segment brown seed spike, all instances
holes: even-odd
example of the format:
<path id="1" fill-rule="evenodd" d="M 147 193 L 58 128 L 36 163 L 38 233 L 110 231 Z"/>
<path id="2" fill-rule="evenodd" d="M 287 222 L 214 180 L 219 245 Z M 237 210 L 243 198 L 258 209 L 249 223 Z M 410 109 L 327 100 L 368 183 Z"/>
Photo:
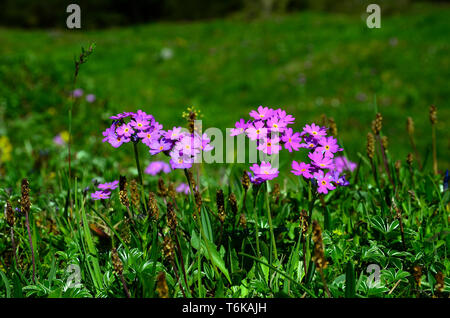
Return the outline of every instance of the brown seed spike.
<path id="1" fill-rule="evenodd" d="M 22 181 L 21 188 L 21 195 L 22 193 L 21 200 L 21 212 L 24 213 L 28 213 L 30 210 L 31 204 L 29 196 L 30 191 L 29 187 L 29 183 L 27 179 L 23 179 Z"/>
<path id="2" fill-rule="evenodd" d="M 166 197 L 168 193 L 168 190 L 166 186 L 165 185 L 164 180 L 160 177 L 158 180 L 158 195 L 162 197 Z"/>
<path id="3" fill-rule="evenodd" d="M 168 202 L 167 205 L 167 223 L 169 227 L 172 231 L 175 231 L 178 224 L 176 215 L 175 211 L 171 202 Z"/>
<path id="4" fill-rule="evenodd" d="M 117 252 L 116 248 L 113 248 L 111 254 L 112 261 L 113 265 L 114 271 L 117 275 L 122 275 L 123 271 L 123 266 L 122 261 L 121 261 Z"/>
<path id="5" fill-rule="evenodd" d="M 300 213 L 300 221 L 299 225 L 301 230 L 304 236 L 308 229 L 308 215 L 306 211 L 306 210 L 303 209 Z"/>
<path id="6" fill-rule="evenodd" d="M 231 208 L 233 215 L 236 215 L 238 211 L 237 202 L 237 201 L 236 197 L 234 193 L 230 193 L 228 198 Z"/>
<path id="7" fill-rule="evenodd" d="M 246 191 L 249 189 L 250 181 L 250 179 L 248 175 L 247 171 L 244 171 L 243 174 L 241 182 L 242 182 L 243 189 Z"/>
<path id="8" fill-rule="evenodd" d="M 421 266 L 417 265 L 413 267 L 413 275 L 417 285 L 420 286 L 421 286 L 422 269 Z"/>
<path id="9" fill-rule="evenodd" d="M 169 235 L 167 235 L 164 237 L 163 246 L 163 254 L 165 259 L 171 262 L 174 260 L 174 245 Z"/>
<path id="10" fill-rule="evenodd" d="M 156 290 L 160 298 L 167 298 L 169 297 L 169 293 L 168 286 L 166 281 L 165 274 L 164 272 L 160 272 L 157 277 L 157 286 Z"/>
<path id="11" fill-rule="evenodd" d="M 414 122 L 412 118 L 410 117 L 408 117 L 407 120 L 407 131 L 410 136 L 412 136 L 414 133 Z"/>
<path id="12" fill-rule="evenodd" d="M 411 168 L 414 158 L 414 157 L 412 153 L 409 153 L 407 156 L 407 161 L 406 159 L 408 166 L 410 166 Z"/>
<path id="13" fill-rule="evenodd" d="M 383 136 L 381 139 L 381 142 L 384 150 L 387 150 L 388 146 L 388 138 L 387 136 Z"/>
<path id="14" fill-rule="evenodd" d="M 119 181 L 119 197 L 121 204 L 127 207 L 128 208 L 130 204 L 129 203 L 127 187 L 127 181 L 125 176 L 120 176 Z"/>
<path id="15" fill-rule="evenodd" d="M 324 252 L 322 237 L 322 232 L 321 228 L 319 224 L 315 219 L 312 224 L 313 228 L 312 238 L 314 243 L 314 254 L 312 258 L 312 259 L 315 263 L 317 268 L 322 269 L 327 267 L 328 263 L 325 259 Z"/>
<path id="16" fill-rule="evenodd" d="M 177 199 L 176 198 L 176 192 L 175 187 L 173 182 L 170 182 L 168 188 L 168 196 L 173 200 Z"/>
<path id="17" fill-rule="evenodd" d="M 195 190 L 194 192 L 194 196 L 197 209 L 196 213 L 194 213 L 194 219 L 199 215 L 201 214 L 202 200 L 202 199 L 201 195 L 199 191 Z"/>
<path id="18" fill-rule="evenodd" d="M 372 130 L 375 135 L 379 135 L 380 132 L 382 128 L 382 121 L 383 119 L 381 113 L 377 113 L 374 121 L 372 121 Z"/>
<path id="19" fill-rule="evenodd" d="M 138 210 L 140 209 L 140 196 L 138 188 L 138 184 L 137 184 L 136 180 L 133 179 L 130 183 L 131 200 L 134 207 Z"/>
<path id="20" fill-rule="evenodd" d="M 329 125 L 331 133 L 333 136 L 337 136 L 337 126 L 335 121 L 334 118 L 330 117 L 328 120 Z"/>
<path id="21" fill-rule="evenodd" d="M 5 210 L 6 220 L 9 226 L 12 227 L 14 226 L 15 220 L 14 212 L 10 203 L 8 202 L 10 201 L 6 201 L 6 205 Z"/>
<path id="22" fill-rule="evenodd" d="M 437 110 L 436 106 L 432 105 L 430 107 L 429 113 L 430 117 L 430 121 L 433 125 L 437 123 Z"/>
<path id="23" fill-rule="evenodd" d="M 157 204 L 156 197 L 155 193 L 151 192 L 149 194 L 149 201 L 148 206 L 149 204 L 150 217 L 156 220 L 158 220 L 159 216 L 159 209 Z"/>
<path id="24" fill-rule="evenodd" d="M 442 293 L 444 290 L 445 283 L 444 282 L 444 276 L 442 272 L 440 270 L 435 276 L 436 282 L 435 286 L 435 290 L 439 293 Z"/>
<path id="25" fill-rule="evenodd" d="M 247 225 L 247 222 L 246 217 L 244 213 L 241 213 L 239 221 L 240 226 L 241 226 L 245 229 Z"/>
<path id="26" fill-rule="evenodd" d="M 219 219 L 222 224 L 225 220 L 226 215 L 225 213 L 224 196 L 222 188 L 216 191 L 216 201 L 218 212 Z"/>
<path id="27" fill-rule="evenodd" d="M 274 187 L 271 193 L 272 197 L 273 200 L 277 203 L 279 199 L 280 195 L 280 186 L 277 182 L 276 184 L 275 182 Z"/>

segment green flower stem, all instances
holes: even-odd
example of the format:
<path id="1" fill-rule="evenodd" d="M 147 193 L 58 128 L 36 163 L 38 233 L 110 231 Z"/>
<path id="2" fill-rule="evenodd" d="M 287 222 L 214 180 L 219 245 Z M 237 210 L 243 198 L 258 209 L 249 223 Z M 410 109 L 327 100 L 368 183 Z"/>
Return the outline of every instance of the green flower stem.
<path id="1" fill-rule="evenodd" d="M 275 260 L 277 260 L 277 255 L 278 255 L 277 251 L 275 238 L 274 234 L 272 221 L 270 209 L 269 195 L 268 192 L 268 183 L 266 183 L 266 189 L 265 196 L 267 208 L 267 213 L 269 225 L 270 232 L 272 244 L 273 246 L 273 251 Z"/>
<path id="2" fill-rule="evenodd" d="M 36 273 L 35 264 L 35 258 L 33 246 L 31 232 L 29 221 L 29 217 L 28 212 L 27 210 L 25 214 L 26 218 L 26 224 L 28 235 L 31 252 L 32 260 L 32 267 L 33 273 L 32 280 L 34 284 L 35 282 L 35 271 Z"/>
<path id="3" fill-rule="evenodd" d="M 138 144 L 135 142 L 133 142 L 134 152 L 135 157 L 136 165 L 138 171 L 138 175 L 139 181 L 142 187 L 143 187 L 143 181 L 141 168 L 139 158 L 138 148 Z"/>

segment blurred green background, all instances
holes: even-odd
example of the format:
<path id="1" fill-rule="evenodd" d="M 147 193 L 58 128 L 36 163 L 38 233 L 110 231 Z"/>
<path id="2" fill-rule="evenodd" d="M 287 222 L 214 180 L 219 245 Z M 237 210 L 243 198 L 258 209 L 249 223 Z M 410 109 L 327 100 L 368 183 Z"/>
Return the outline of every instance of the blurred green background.
<path id="1" fill-rule="evenodd" d="M 52 137 L 68 129 L 69 94 L 72 88 L 74 57 L 93 41 L 97 46 L 94 53 L 82 67 L 76 87 L 96 96 L 95 103 L 88 103 L 81 97 L 74 108 L 74 149 L 95 156 L 115 156 L 122 161 L 128 151 L 115 151 L 109 145 L 101 143 L 101 132 L 109 125 L 108 117 L 117 112 L 141 109 L 153 114 L 167 129 L 184 123 L 180 113 L 189 106 L 200 108 L 203 114 L 203 127 L 231 128 L 239 118 L 247 118 L 249 111 L 260 105 L 284 108 L 296 118 L 296 131 L 324 114 L 335 119 L 340 137 L 351 160 L 357 161 L 357 152 L 365 153 L 366 134 L 375 115 L 375 101 L 384 118 L 383 132 L 389 139 L 389 151 L 392 157 L 404 161 L 411 149 L 406 131 L 406 117 L 414 118 L 416 142 L 423 161 L 431 142 L 431 128 L 427 110 L 432 103 L 438 107 L 437 139 L 440 171 L 449 167 L 450 140 L 447 128 L 450 72 L 449 63 L 450 6 L 440 2 L 433 3 L 380 1 L 382 16 L 381 29 L 369 29 L 365 22 L 367 1 L 344 1 L 340 6 L 331 1 L 210 1 L 211 8 L 195 0 L 191 8 L 181 1 L 143 2 L 148 5 L 163 5 L 159 11 L 133 15 L 127 11 L 143 12 L 137 3 L 132 11 L 106 9 L 100 0 L 92 12 L 80 2 L 82 13 L 82 30 L 64 29 L 66 14 L 64 1 L 49 1 L 47 6 L 31 1 L 36 7 L 28 10 L 27 4 L 21 1 L 5 1 L 1 10 L 0 45 L 0 136 L 6 136 L 12 146 L 12 158 L 17 158 L 10 167 L 29 169 L 36 159 L 35 153 L 53 147 Z M 431 153 L 426 165 L 431 168 Z"/>

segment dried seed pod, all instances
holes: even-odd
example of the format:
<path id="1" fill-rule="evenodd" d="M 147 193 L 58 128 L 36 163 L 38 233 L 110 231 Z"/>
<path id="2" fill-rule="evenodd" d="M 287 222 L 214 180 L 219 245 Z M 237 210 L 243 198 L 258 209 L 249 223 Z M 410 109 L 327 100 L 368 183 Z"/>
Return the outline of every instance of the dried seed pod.
<path id="1" fill-rule="evenodd" d="M 431 104 L 429 112 L 430 120 L 430 121 L 433 125 L 437 123 L 437 110 L 436 106 L 432 105 Z"/>
<path id="2" fill-rule="evenodd" d="M 119 181 L 119 197 L 121 204 L 127 207 L 128 208 L 130 204 L 129 203 L 127 187 L 127 181 L 125 176 L 120 176 Z"/>
<path id="3" fill-rule="evenodd" d="M 10 227 L 13 227 L 15 222 L 15 219 L 14 212 L 10 203 L 8 202 L 10 201 L 6 201 L 5 213 L 6 219 L 7 222 Z"/>
<path id="4" fill-rule="evenodd" d="M 157 286 L 156 290 L 160 298 L 167 298 L 169 297 L 169 293 L 168 286 L 166 281 L 165 274 L 164 272 L 160 272 L 157 277 Z"/>
<path id="5" fill-rule="evenodd" d="M 231 192 L 228 197 L 228 198 L 233 215 L 236 215 L 238 211 L 237 202 L 237 200 L 235 194 Z"/>
<path id="6" fill-rule="evenodd" d="M 247 225 L 247 222 L 246 217 L 244 213 L 242 213 L 240 214 L 239 225 L 241 226 L 245 229 Z"/>
<path id="7" fill-rule="evenodd" d="M 159 209 L 157 204 L 156 197 L 155 193 L 151 192 L 149 192 L 149 201 L 148 205 L 149 207 L 150 217 L 156 220 L 158 220 L 159 216 Z"/>
<path id="8" fill-rule="evenodd" d="M 224 196 L 222 188 L 216 191 L 216 201 L 218 212 L 219 219 L 222 224 L 225 220 L 226 215 L 225 213 Z"/>
<path id="9" fill-rule="evenodd" d="M 174 260 L 174 255 L 175 257 L 174 250 L 174 245 L 169 235 L 167 235 L 164 237 L 163 246 L 163 255 L 165 259 L 171 262 Z"/>
<path id="10" fill-rule="evenodd" d="M 136 180 L 133 179 L 130 183 L 131 200 L 133 205 L 136 209 L 140 209 L 140 196 L 137 183 Z"/>
<path id="11" fill-rule="evenodd" d="M 166 197 L 168 193 L 168 190 L 165 185 L 164 180 L 160 177 L 158 180 L 158 195 L 162 197 Z"/>
<path id="12" fill-rule="evenodd" d="M 312 259 L 315 263 L 317 268 L 322 269 L 327 267 L 328 263 L 325 258 L 322 237 L 322 232 L 321 228 L 319 224 L 315 219 L 312 224 L 313 228 L 312 239 L 314 243 L 314 254 L 312 258 Z"/>
<path id="13" fill-rule="evenodd" d="M 383 120 L 381 113 L 377 113 L 376 116 L 375 120 L 372 121 L 372 130 L 375 135 L 379 135 L 380 132 L 382 128 L 382 118 Z"/>
<path id="14" fill-rule="evenodd" d="M 250 179 L 248 175 L 247 171 L 244 170 L 241 182 L 244 190 L 247 191 L 249 187 L 250 183 Z"/>
<path id="15" fill-rule="evenodd" d="M 367 145 L 366 147 L 367 155 L 369 159 L 373 159 L 375 151 L 375 139 L 372 133 L 369 132 L 367 135 Z"/>
<path id="16" fill-rule="evenodd" d="M 167 213 L 166 215 L 167 219 L 167 223 L 169 227 L 172 231 L 175 231 L 178 224 L 176 214 L 172 203 L 171 202 L 167 202 Z"/>
<path id="17" fill-rule="evenodd" d="M 29 212 L 31 207 L 31 202 L 29 196 L 30 191 L 28 179 L 23 179 L 21 185 L 21 201 L 20 199 L 21 207 L 21 212 L 25 214 Z"/>
<path id="18" fill-rule="evenodd" d="M 119 257 L 118 253 L 116 249 L 117 248 L 113 248 L 111 254 L 113 266 L 115 274 L 119 275 L 119 276 L 123 274 L 123 264 Z"/>

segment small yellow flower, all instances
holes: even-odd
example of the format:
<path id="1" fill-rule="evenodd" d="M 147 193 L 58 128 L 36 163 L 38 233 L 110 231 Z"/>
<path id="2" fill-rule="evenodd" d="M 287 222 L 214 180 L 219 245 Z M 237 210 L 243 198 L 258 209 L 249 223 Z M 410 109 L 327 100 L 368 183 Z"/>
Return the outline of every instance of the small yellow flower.
<path id="1" fill-rule="evenodd" d="M 47 111 L 48 113 L 48 114 L 53 116 L 56 115 L 56 109 L 54 107 L 50 107 L 50 109 L 49 107 Z"/>
<path id="2" fill-rule="evenodd" d="M 11 160 L 12 146 L 7 136 L 0 136 L 0 163 L 2 162 L 6 162 Z"/>
<path id="3" fill-rule="evenodd" d="M 67 131 L 62 131 L 60 134 L 60 135 L 64 142 L 68 143 L 69 139 L 69 132 Z"/>

